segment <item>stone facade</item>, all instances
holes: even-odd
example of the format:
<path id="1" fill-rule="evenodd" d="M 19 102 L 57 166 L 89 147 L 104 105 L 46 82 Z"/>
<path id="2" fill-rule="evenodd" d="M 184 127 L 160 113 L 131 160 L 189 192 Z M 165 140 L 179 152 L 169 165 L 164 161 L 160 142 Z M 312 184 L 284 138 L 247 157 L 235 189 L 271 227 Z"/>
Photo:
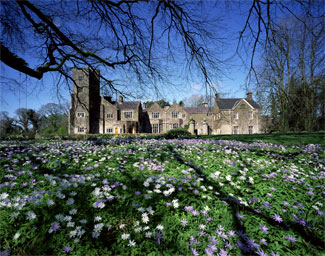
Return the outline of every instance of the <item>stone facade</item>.
<path id="1" fill-rule="evenodd" d="M 159 103 L 154 103 L 150 108 L 144 109 L 140 101 L 124 101 L 121 95 L 118 101 L 112 101 L 111 97 L 100 97 L 98 73 L 100 71 L 92 72 L 87 69 L 73 69 L 73 75 L 75 82 L 71 96 L 71 105 L 69 115 L 69 134 L 81 134 L 96 133 L 107 134 L 163 133 L 176 128 L 187 127 L 192 134 L 204 135 L 209 134 L 241 134 L 260 133 L 262 128 L 260 113 L 260 108 L 252 98 L 252 94 L 248 93 L 245 98 L 221 98 L 216 94 L 214 106 L 210 108 L 207 103 L 200 107 L 184 107 L 176 103 L 164 108 L 160 107 Z"/>

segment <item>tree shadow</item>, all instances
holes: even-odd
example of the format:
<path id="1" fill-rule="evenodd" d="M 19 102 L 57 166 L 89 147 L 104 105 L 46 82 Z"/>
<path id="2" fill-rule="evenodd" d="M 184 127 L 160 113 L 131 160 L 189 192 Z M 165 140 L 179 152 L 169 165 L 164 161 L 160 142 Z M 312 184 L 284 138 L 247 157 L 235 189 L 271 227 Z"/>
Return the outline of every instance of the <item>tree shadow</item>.
<path id="1" fill-rule="evenodd" d="M 301 225 L 295 222 L 291 221 L 283 222 L 279 223 L 270 217 L 265 214 L 260 213 L 251 208 L 240 203 L 237 199 L 232 197 L 225 193 L 219 185 L 215 182 L 209 179 L 201 170 L 198 166 L 192 163 L 189 163 L 183 159 L 173 147 L 172 145 L 168 145 L 169 149 L 173 154 L 176 158 L 180 164 L 183 164 L 195 170 L 198 176 L 204 180 L 204 184 L 208 186 L 212 186 L 218 189 L 219 195 L 215 195 L 218 199 L 226 201 L 231 208 L 233 218 L 235 226 L 239 232 L 243 246 L 239 246 L 239 247 L 243 255 L 252 255 L 246 252 L 252 253 L 252 248 L 247 242 L 248 240 L 246 236 L 240 234 L 245 233 L 244 225 L 240 225 L 238 218 L 234 215 L 240 210 L 251 214 L 261 218 L 270 225 L 285 230 L 289 230 L 289 228 L 300 234 L 303 239 L 313 245 L 320 248 L 324 248 L 324 241 L 311 232 L 307 232 Z M 240 194 L 241 197 L 245 197 L 244 195 Z M 249 251 L 246 250 L 249 249 Z"/>

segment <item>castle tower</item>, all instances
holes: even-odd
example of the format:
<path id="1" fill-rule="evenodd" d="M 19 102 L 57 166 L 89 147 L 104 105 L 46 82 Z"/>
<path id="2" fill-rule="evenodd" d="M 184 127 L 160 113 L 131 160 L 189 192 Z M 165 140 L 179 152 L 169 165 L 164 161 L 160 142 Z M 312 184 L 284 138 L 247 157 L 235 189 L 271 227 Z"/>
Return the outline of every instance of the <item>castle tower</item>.
<path id="1" fill-rule="evenodd" d="M 71 104 L 69 112 L 69 134 L 81 134 L 98 133 L 99 131 L 100 96 L 99 70 L 93 71 L 87 68 L 74 68 L 73 71 L 73 90 L 71 96 Z"/>

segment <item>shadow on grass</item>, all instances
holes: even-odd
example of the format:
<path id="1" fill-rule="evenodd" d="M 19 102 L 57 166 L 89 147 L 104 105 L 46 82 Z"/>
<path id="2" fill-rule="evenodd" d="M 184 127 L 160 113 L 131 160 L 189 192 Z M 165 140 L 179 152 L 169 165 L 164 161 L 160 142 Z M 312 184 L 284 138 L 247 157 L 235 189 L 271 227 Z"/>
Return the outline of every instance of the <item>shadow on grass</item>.
<path id="1" fill-rule="evenodd" d="M 216 182 L 212 181 L 206 177 L 206 175 L 202 172 L 200 168 L 192 163 L 191 164 L 185 161 L 175 150 L 172 145 L 168 145 L 169 149 L 173 154 L 176 158 L 180 164 L 183 164 L 194 169 L 199 177 L 203 178 L 205 186 L 212 186 L 218 189 L 219 195 L 214 195 L 220 200 L 227 201 L 229 205 L 232 209 L 234 224 L 240 234 L 240 231 L 245 232 L 245 231 L 235 215 L 238 210 L 240 210 L 262 218 L 269 224 L 280 229 L 287 230 L 290 228 L 301 235 L 304 240 L 315 246 L 324 249 L 324 241 L 318 237 L 313 233 L 309 231 L 311 230 L 306 231 L 300 224 L 290 221 L 283 223 L 284 222 L 279 223 L 275 221 L 275 220 L 264 214 L 256 212 L 255 210 L 242 204 L 240 204 L 238 200 L 227 195 Z M 252 249 L 244 235 L 240 235 L 244 246 L 239 247 L 244 255 L 252 255 L 246 253 L 248 248 L 250 253 Z M 244 198 L 244 195 L 239 195 Z"/>

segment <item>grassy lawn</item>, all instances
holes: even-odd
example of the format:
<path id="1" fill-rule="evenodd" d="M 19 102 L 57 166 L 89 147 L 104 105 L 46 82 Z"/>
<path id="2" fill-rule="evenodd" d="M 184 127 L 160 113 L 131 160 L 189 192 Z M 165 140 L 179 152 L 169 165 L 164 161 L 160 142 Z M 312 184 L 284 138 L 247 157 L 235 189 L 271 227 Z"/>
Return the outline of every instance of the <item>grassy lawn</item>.
<path id="1" fill-rule="evenodd" d="M 241 135 L 216 135 L 200 136 L 200 138 L 209 139 L 235 140 L 244 142 L 248 143 L 252 142 L 261 141 L 269 143 L 286 145 L 289 146 L 293 145 L 310 144 L 320 144 L 325 145 L 325 132 L 316 132 L 314 133 L 281 133 L 263 134 Z"/>

